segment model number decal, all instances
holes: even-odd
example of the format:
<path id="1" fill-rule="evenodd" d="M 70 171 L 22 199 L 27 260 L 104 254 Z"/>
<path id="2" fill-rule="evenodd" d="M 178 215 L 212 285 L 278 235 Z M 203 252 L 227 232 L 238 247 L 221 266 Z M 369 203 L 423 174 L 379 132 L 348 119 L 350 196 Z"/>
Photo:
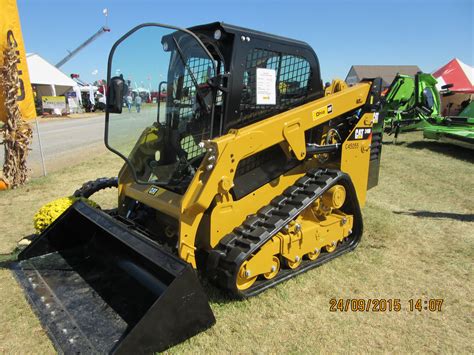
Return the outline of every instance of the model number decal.
<path id="1" fill-rule="evenodd" d="M 359 128 L 356 128 L 351 135 L 349 139 L 350 140 L 364 140 L 369 139 L 372 133 L 372 128 L 368 127 L 363 127 Z"/>
<path id="2" fill-rule="evenodd" d="M 347 148 L 345 149 L 358 149 L 359 147 L 359 143 L 357 142 L 353 142 L 351 143 L 347 143 L 345 147 Z"/>

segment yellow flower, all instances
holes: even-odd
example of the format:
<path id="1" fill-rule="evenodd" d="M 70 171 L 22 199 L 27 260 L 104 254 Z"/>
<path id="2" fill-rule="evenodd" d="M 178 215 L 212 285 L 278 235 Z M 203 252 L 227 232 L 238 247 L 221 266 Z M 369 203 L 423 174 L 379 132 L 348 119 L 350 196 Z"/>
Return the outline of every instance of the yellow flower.
<path id="1" fill-rule="evenodd" d="M 101 208 L 98 204 L 91 200 L 81 197 L 75 197 L 71 196 L 57 199 L 41 207 L 35 215 L 34 218 L 34 227 L 38 233 L 42 232 L 44 230 L 51 224 L 66 210 L 75 202 L 79 200 L 83 201 L 91 206 L 97 208 Z"/>

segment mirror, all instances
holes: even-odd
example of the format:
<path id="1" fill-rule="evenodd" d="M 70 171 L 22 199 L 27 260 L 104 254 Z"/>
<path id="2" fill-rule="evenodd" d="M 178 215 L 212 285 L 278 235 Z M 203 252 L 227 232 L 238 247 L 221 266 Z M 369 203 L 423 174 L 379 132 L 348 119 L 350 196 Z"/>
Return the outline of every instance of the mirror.
<path id="1" fill-rule="evenodd" d="M 124 94 L 128 91 L 128 87 L 125 82 L 122 75 L 120 76 L 116 76 L 110 79 L 107 94 L 107 106 L 108 112 L 113 113 L 122 113 L 123 101 Z"/>

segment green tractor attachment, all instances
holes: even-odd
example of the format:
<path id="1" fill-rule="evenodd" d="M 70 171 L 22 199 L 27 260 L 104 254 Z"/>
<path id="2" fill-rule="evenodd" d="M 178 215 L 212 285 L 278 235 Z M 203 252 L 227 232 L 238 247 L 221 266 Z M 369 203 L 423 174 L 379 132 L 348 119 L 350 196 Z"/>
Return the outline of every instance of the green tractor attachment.
<path id="1" fill-rule="evenodd" d="M 440 102 L 440 97 L 435 85 L 437 81 L 432 75 L 424 73 L 417 73 L 414 77 L 406 75 L 398 74 L 395 78 L 386 94 L 382 112 L 384 116 L 385 133 L 394 134 L 397 138 L 399 133 L 409 131 L 422 129 L 427 126 L 430 120 L 439 116 Z"/>
<path id="2" fill-rule="evenodd" d="M 474 149 L 474 102 L 470 103 L 458 116 L 440 116 L 440 92 L 436 89 L 437 80 L 430 74 L 419 72 L 414 77 L 398 74 L 392 83 L 385 97 L 383 108 L 381 112 L 384 118 L 384 129 L 387 134 L 394 134 L 396 139 L 399 133 L 416 130 L 423 130 L 424 139 L 432 139 L 457 145 L 465 148 Z M 446 85 L 446 95 L 450 95 L 449 85 Z"/>
<path id="3" fill-rule="evenodd" d="M 424 127 L 423 132 L 424 138 L 428 139 L 432 139 L 453 144 L 470 149 L 474 149 L 474 100 L 457 116 L 453 116 L 439 117 L 438 122 L 433 124 L 430 124 Z"/>

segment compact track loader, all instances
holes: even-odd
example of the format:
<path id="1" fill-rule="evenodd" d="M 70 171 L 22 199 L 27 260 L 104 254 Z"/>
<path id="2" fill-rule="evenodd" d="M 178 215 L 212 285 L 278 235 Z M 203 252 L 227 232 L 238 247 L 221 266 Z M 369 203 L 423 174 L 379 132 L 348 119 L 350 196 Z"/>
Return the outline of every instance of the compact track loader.
<path id="1" fill-rule="evenodd" d="M 108 83 L 105 142 L 108 148 L 126 161 L 118 177 L 118 209 L 107 213 L 79 201 L 68 209 L 20 254 L 14 272 L 55 345 L 65 353 L 80 352 L 121 353 L 161 351 L 211 326 L 215 320 L 195 271 L 235 297 L 252 296 L 354 249 L 360 241 L 363 228 L 361 209 L 365 202 L 367 190 L 377 184 L 381 151 L 383 120 L 378 117 L 381 79 L 369 79 L 349 88 L 336 84 L 325 97 L 317 56 L 307 43 L 221 23 L 212 23 L 187 29 L 157 24 L 143 24 L 131 30 L 113 45 L 108 62 Z M 123 108 L 126 97 L 141 94 L 145 103 L 139 113 Z"/>

